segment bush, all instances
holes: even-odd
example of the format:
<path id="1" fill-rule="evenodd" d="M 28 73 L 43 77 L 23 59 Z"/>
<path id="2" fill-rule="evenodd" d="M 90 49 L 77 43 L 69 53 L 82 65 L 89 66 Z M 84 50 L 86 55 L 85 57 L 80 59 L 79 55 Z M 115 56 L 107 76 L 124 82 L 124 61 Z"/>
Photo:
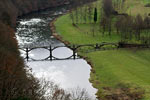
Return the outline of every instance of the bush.
<path id="1" fill-rule="evenodd" d="M 116 85 L 116 87 L 114 88 L 104 87 L 102 92 L 99 91 L 102 98 L 99 99 L 106 100 L 141 100 L 145 97 L 144 96 L 145 91 L 143 89 L 136 86 L 132 86 L 134 85 L 119 83 L 121 84 Z"/>
<path id="2" fill-rule="evenodd" d="M 146 7 L 150 7 L 150 3 L 149 3 L 144 6 Z"/>

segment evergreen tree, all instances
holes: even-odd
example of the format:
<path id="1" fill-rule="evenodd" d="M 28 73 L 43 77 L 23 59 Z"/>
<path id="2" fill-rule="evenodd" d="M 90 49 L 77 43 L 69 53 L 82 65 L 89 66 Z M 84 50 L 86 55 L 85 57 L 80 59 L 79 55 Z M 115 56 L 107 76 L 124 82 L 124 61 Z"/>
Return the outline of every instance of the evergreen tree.
<path id="1" fill-rule="evenodd" d="M 95 8 L 94 13 L 94 21 L 96 24 L 97 20 L 97 8 Z"/>

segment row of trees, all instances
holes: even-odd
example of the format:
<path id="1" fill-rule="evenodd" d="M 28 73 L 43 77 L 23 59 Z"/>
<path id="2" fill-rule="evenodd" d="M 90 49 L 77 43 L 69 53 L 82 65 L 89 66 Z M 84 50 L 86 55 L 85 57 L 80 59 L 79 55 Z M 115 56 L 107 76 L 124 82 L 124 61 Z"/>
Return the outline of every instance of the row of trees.
<path id="1" fill-rule="evenodd" d="M 122 10 L 124 8 L 124 4 L 126 0 L 113 0 L 112 4 L 114 9 L 118 11 Z"/>
<path id="2" fill-rule="evenodd" d="M 144 18 L 140 15 L 138 15 L 134 17 L 124 13 L 119 13 L 119 9 L 118 11 L 115 10 L 119 8 L 123 9 L 123 5 L 125 1 L 126 0 L 103 0 L 102 5 L 98 10 L 97 12 L 97 8 L 96 5 L 92 4 L 87 5 L 79 8 L 75 8 L 74 11 L 71 11 L 70 16 L 71 19 L 73 24 L 91 24 L 91 32 L 95 37 L 95 32 L 98 30 L 102 35 L 103 36 L 107 33 L 111 38 L 112 34 L 117 34 L 121 37 L 121 41 L 132 41 L 130 40 L 140 41 L 143 43 L 149 43 L 149 38 L 147 38 L 150 34 L 149 35 L 150 29 L 150 17 L 148 16 L 144 17 Z M 95 26 L 98 25 L 99 23 L 99 29 Z"/>
<path id="3" fill-rule="evenodd" d="M 135 16 L 137 17 L 127 16 L 118 16 L 116 21 L 114 23 L 111 18 L 105 16 L 105 18 L 104 16 L 100 22 L 100 28 L 102 29 L 102 33 L 103 35 L 107 32 L 111 36 L 112 33 L 116 33 L 121 36 L 121 40 L 124 41 L 126 41 L 134 39 L 137 41 L 141 40 L 146 42 L 143 43 L 150 43 L 148 42 L 149 40 L 145 37 L 149 37 L 150 35 L 150 17 L 146 16 L 147 17 L 143 18 L 139 15 Z"/>
<path id="4" fill-rule="evenodd" d="M 143 38 L 146 37 L 150 36 L 149 31 L 150 33 L 150 19 L 147 15 L 144 19 L 139 15 L 135 16 L 137 17 L 126 16 L 128 17 L 122 17 L 118 18 L 117 23 L 116 21 L 115 26 L 118 34 L 119 32 L 121 35 L 121 39 L 128 40 L 132 40 L 130 39 L 135 38 L 137 40 L 141 40 L 141 36 L 145 41 L 145 43 L 149 43 L 148 42 L 147 38 Z"/>
<path id="5" fill-rule="evenodd" d="M 74 5 L 74 9 L 70 11 L 70 17 L 72 21 L 73 24 L 83 24 L 96 22 L 92 19 L 96 16 L 94 15 L 95 13 L 95 8 L 100 10 L 100 13 L 96 15 L 98 18 L 98 15 L 100 19 L 101 17 L 104 13 L 107 17 L 114 13 L 119 13 L 113 9 L 116 9 L 123 8 L 123 3 L 124 5 L 125 0 L 114 0 L 112 3 L 112 0 L 103 0 L 102 3 L 102 5 L 97 8 L 97 5 L 92 3 L 90 3 L 81 7 L 78 6 L 82 3 L 78 2 L 78 3 Z M 90 0 L 93 1 L 95 0 Z"/>
<path id="6" fill-rule="evenodd" d="M 83 24 L 89 23 L 93 23 L 94 21 L 93 20 L 93 16 L 95 5 L 91 3 L 82 7 L 76 7 L 71 11 L 70 12 L 70 17 L 72 21 L 73 24 L 80 24 L 83 23 L 81 24 L 85 23 Z"/>
<path id="7" fill-rule="evenodd" d="M 148 16 L 144 17 L 144 18 L 140 15 L 138 14 L 136 17 L 130 16 L 129 15 L 124 13 L 120 14 L 119 15 L 118 11 L 115 11 L 116 6 L 112 6 L 114 5 L 118 5 L 119 0 L 114 0 L 112 4 L 112 0 L 103 0 L 103 11 L 104 11 L 103 15 L 100 20 L 100 28 L 104 29 L 103 30 L 102 32 L 104 36 L 105 32 L 108 32 L 109 34 L 110 37 L 111 35 L 111 33 L 116 33 L 121 36 L 121 41 L 127 42 L 131 40 L 141 41 L 143 43 L 148 44 L 149 42 L 149 38 L 148 38 L 150 34 L 149 35 L 150 29 L 150 17 Z M 126 0 L 124 0 L 120 0 L 122 6 L 125 1 Z"/>

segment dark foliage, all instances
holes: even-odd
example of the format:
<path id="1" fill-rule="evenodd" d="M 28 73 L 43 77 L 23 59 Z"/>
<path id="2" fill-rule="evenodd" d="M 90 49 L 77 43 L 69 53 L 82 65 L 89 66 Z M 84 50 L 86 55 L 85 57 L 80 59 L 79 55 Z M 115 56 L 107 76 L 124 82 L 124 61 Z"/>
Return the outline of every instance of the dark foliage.
<path id="1" fill-rule="evenodd" d="M 96 24 L 97 20 L 97 8 L 95 8 L 94 13 L 94 21 Z"/>

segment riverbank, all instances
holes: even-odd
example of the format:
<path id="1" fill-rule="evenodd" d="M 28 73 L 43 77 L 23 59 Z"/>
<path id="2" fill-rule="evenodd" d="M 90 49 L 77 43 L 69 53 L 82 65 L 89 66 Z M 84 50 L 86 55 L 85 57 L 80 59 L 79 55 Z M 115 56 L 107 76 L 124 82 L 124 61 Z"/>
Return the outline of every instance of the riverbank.
<path id="1" fill-rule="evenodd" d="M 19 15 L 20 16 L 21 16 L 29 14 L 32 12 L 40 11 L 46 9 L 50 7 L 56 7 L 64 4 L 65 2 L 68 6 L 68 0 L 61 0 L 63 1 L 55 0 L 56 1 L 48 0 L 22 0 L 24 1 L 16 0 L 15 1 L 9 0 L 1 0 L 0 3 L 1 7 L 0 12 L 0 27 L 1 25 L 0 34 L 0 63 L 1 61 L 0 70 L 0 79 L 1 77 L 0 86 L 0 100 L 7 100 L 14 99 L 12 100 L 29 99 L 36 99 L 44 98 L 43 91 L 45 90 L 42 90 L 42 93 L 38 93 L 41 92 L 40 88 L 44 89 L 43 88 L 39 86 L 38 80 L 33 77 L 35 76 L 30 75 L 30 70 L 26 69 L 27 65 L 25 64 L 24 60 L 21 56 L 18 45 L 18 41 L 16 39 L 15 33 L 14 29 L 16 28 L 16 21 Z M 21 32 L 25 35 L 27 34 L 25 32 Z"/>
<path id="2" fill-rule="evenodd" d="M 87 64 L 85 60 L 81 59 L 75 60 L 69 60 L 61 61 L 57 60 L 49 61 L 47 58 L 47 61 L 37 61 L 39 62 L 34 61 L 30 61 L 26 63 L 29 67 L 30 68 L 32 68 L 32 73 L 33 71 L 35 78 L 36 76 L 39 80 L 42 77 L 47 80 L 48 78 L 48 81 L 53 81 L 55 85 L 56 84 L 59 84 L 59 87 L 63 89 L 64 91 L 68 91 L 72 89 L 72 91 L 76 91 L 77 89 L 75 88 L 86 89 L 88 92 L 88 96 L 92 98 L 95 98 L 96 89 L 93 88 L 91 84 L 88 80 L 90 77 L 90 71 L 91 67 Z M 69 10 L 64 7 L 60 7 L 60 9 L 57 8 L 52 10 L 48 10 L 38 13 L 32 14 L 28 16 L 21 18 L 18 22 L 19 24 L 17 28 L 18 30 L 16 34 L 19 38 L 18 38 L 20 46 L 23 47 L 27 46 L 32 48 L 33 46 L 35 47 L 50 46 L 54 47 L 59 46 L 64 46 L 64 44 L 57 40 L 51 35 L 51 31 L 48 25 L 54 18 L 68 11 Z M 68 48 L 62 47 L 60 47 L 53 50 L 53 57 L 62 58 L 66 58 L 72 55 L 72 51 Z M 48 57 L 50 51 L 42 49 L 38 48 L 40 49 L 35 49 L 31 51 L 30 52 L 29 58 L 38 59 L 43 59 Z M 26 30 L 29 30 L 25 32 L 27 33 L 26 34 L 22 33 Z M 94 99 L 90 99 L 88 100 L 92 100 Z M 26 44 L 24 43 L 29 42 Z M 23 27 L 26 26 L 25 28 Z"/>
<path id="3" fill-rule="evenodd" d="M 64 5 L 69 5 L 71 2 L 68 0 L 62 0 L 61 2 L 57 0 L 53 1 L 49 0 L 45 0 L 44 2 L 41 0 L 27 0 L 22 2 L 18 0 L 12 1 L 11 0 L 7 1 L 2 0 L 1 2 L 0 0 L 0 4 L 2 9 L 0 9 L 0 19 L 4 22 L 2 23 L 8 24 L 12 27 L 15 28 L 16 24 L 16 22 L 17 18 L 22 16 L 25 15 L 30 14 L 32 12 L 36 12 L 50 8 L 56 7 Z"/>
<path id="4" fill-rule="evenodd" d="M 56 19 L 58 19 L 62 16 L 64 16 L 68 14 L 70 12 L 66 12 L 68 13 L 61 15 L 57 17 L 52 21 L 51 21 L 49 25 L 50 27 L 51 33 L 52 31 L 52 36 L 53 36 L 58 40 L 65 44 L 65 45 L 69 45 L 73 43 L 68 42 L 70 41 L 64 40 L 62 36 L 56 32 L 55 22 L 58 20 Z M 87 61 L 87 62 L 91 67 L 91 69 L 92 67 L 91 72 L 95 71 L 93 70 L 93 66 L 91 62 L 88 57 L 84 56 L 83 55 L 79 53 L 78 56 L 79 56 L 85 60 Z"/>
<path id="5" fill-rule="evenodd" d="M 99 90 L 97 93 L 98 97 L 102 97 L 105 95 L 117 95 L 119 96 L 126 95 L 124 91 L 121 90 L 121 88 L 126 87 L 130 88 L 132 91 L 131 87 L 139 87 L 143 89 L 146 89 L 146 97 L 147 97 L 150 87 L 150 79 L 147 77 L 150 76 L 149 71 L 150 70 L 149 66 L 150 62 L 149 63 L 150 57 L 150 51 L 146 49 L 139 49 L 141 50 L 133 49 L 118 49 L 120 50 L 100 51 L 89 53 L 83 53 L 79 52 L 79 54 L 85 58 L 88 58 L 88 62 L 92 65 L 92 69 L 90 81 L 94 84 L 92 85 Z M 73 26 L 69 17 L 69 15 L 65 15 L 58 18 L 58 19 L 54 21 L 52 26 L 56 25 L 56 29 L 54 26 L 53 28 L 54 32 L 54 36 L 65 43 L 77 44 L 81 44 L 96 43 L 102 42 L 100 38 L 98 37 L 93 37 L 88 34 L 85 34 L 80 31 Z M 135 90 L 137 94 L 143 90 Z M 131 95 L 134 90 L 134 88 L 132 92 L 130 90 Z M 121 91 L 118 94 L 117 91 Z"/>

